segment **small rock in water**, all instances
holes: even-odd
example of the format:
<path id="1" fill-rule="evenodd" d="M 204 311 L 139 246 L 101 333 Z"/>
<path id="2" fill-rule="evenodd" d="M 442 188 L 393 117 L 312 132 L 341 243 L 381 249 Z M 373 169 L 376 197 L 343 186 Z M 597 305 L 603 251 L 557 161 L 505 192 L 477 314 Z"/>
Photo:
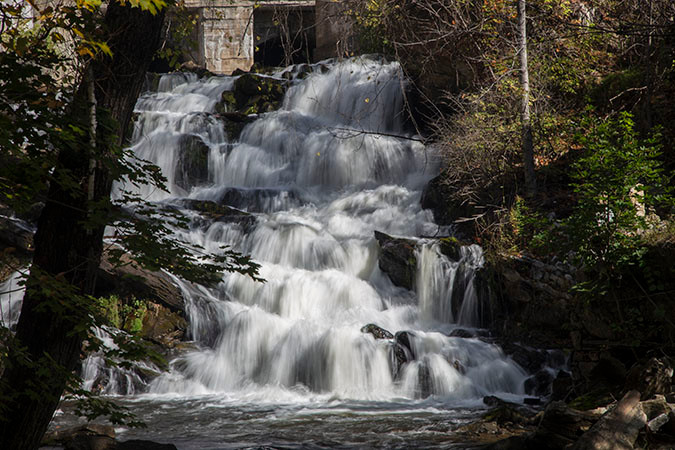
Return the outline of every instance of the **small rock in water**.
<path id="1" fill-rule="evenodd" d="M 371 323 L 366 325 L 359 330 L 363 333 L 368 333 L 372 335 L 377 339 L 393 339 L 394 335 L 390 332 L 376 325 Z"/>
<path id="2" fill-rule="evenodd" d="M 117 450 L 177 450 L 176 446 L 172 444 L 165 444 L 157 443 L 152 441 L 144 440 L 127 440 L 129 441 L 119 442 L 115 448 Z"/>
<path id="3" fill-rule="evenodd" d="M 475 337 L 475 334 L 467 330 L 459 328 L 452 330 L 449 335 L 450 337 L 471 338 Z"/>
<path id="4" fill-rule="evenodd" d="M 411 332 L 407 331 L 398 331 L 395 336 L 396 343 L 398 344 L 406 350 L 406 355 L 409 355 L 409 359 L 415 359 L 415 353 L 412 344 L 412 339 L 415 335 Z"/>
<path id="5" fill-rule="evenodd" d="M 542 369 L 534 375 L 526 380 L 524 384 L 525 392 L 531 395 L 542 396 L 548 395 L 551 391 L 551 385 L 554 380 L 552 375 L 547 369 Z"/>

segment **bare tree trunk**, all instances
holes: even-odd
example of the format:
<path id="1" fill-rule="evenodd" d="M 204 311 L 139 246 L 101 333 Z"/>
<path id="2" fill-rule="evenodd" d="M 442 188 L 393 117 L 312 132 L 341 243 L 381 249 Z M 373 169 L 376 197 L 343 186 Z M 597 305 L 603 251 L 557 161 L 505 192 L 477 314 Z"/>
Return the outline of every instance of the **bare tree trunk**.
<path id="1" fill-rule="evenodd" d="M 59 159 L 35 236 L 33 265 L 28 279 L 15 342 L 23 348 L 23 354 L 13 352 L 0 382 L 0 400 L 3 416 L 0 422 L 0 449 L 31 450 L 37 448 L 64 391 L 68 376 L 77 366 L 86 332 L 87 308 L 79 308 L 74 299 L 93 293 L 96 271 L 100 263 L 105 217 L 94 217 L 102 211 L 92 212 L 92 204 L 109 198 L 112 183 L 110 146 L 122 143 L 149 64 L 159 44 L 164 16 L 163 10 L 156 15 L 112 1 L 108 6 L 105 21 L 113 58 L 102 58 L 92 62 L 93 85 L 90 76 L 85 77 L 71 104 L 70 116 L 75 126 L 88 131 L 93 122 L 92 107 L 110 118 L 106 123 L 97 122 L 99 128 L 72 140 L 64 140 L 59 149 Z M 91 97 L 91 87 L 95 87 L 95 103 Z M 91 147 L 93 135 L 96 149 Z"/>
<path id="2" fill-rule="evenodd" d="M 528 195 L 532 196 L 536 194 L 536 181 L 534 169 L 534 155 L 532 129 L 530 116 L 529 95 L 530 94 L 528 64 L 527 43 L 527 31 L 526 0 L 518 0 L 518 19 L 519 41 L 518 50 L 520 58 L 520 76 L 522 92 L 521 118 L 522 128 L 522 140 L 521 145 L 523 157 L 526 187 Z"/>

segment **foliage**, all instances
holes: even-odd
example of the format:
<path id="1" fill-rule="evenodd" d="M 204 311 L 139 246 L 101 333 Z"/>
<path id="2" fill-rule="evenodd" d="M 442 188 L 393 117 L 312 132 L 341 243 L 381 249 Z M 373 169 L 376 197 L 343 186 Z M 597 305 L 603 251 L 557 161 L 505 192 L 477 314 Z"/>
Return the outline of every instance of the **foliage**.
<path id="1" fill-rule="evenodd" d="M 121 301 L 115 294 L 108 297 L 97 299 L 100 306 L 100 312 L 105 322 L 111 326 L 129 333 L 136 336 L 142 330 L 143 320 L 147 311 L 147 305 L 145 301 L 132 298 L 125 302 Z"/>
<path id="2" fill-rule="evenodd" d="M 602 282 L 618 275 L 624 268 L 637 264 L 646 250 L 640 235 L 647 227 L 647 208 L 673 202 L 666 176 L 659 160 L 661 153 L 660 135 L 657 130 L 647 139 L 639 140 L 631 114 L 624 112 L 613 118 L 601 121 L 593 117 L 585 118 L 579 128 L 589 130 L 577 138 L 584 149 L 584 155 L 572 166 L 573 188 L 577 198 L 577 207 L 568 222 L 572 240 L 576 242 L 578 257 L 590 269 L 598 273 Z"/>
<path id="3" fill-rule="evenodd" d="M 555 222 L 545 217 L 539 212 L 528 206 L 523 198 L 517 197 L 515 202 L 510 211 L 510 222 L 514 240 L 519 249 L 526 249 L 537 256 L 544 256 L 552 253 L 560 248 L 562 235 Z"/>
<path id="4" fill-rule="evenodd" d="M 75 3 L 49 4 L 8 0 L 0 3 L 0 152 L 0 204 L 18 212 L 27 211 L 36 203 L 45 202 L 48 185 L 57 185 L 77 198 L 82 196 L 83 176 L 64 170 L 55 170 L 60 151 L 67 148 L 84 153 L 94 167 L 107 170 L 115 180 L 125 180 L 132 184 L 150 183 L 162 189 L 164 180 L 158 168 L 148 162 L 134 159 L 129 152 L 115 146 L 117 136 L 110 136 L 110 131 L 118 128 L 103 108 L 95 109 L 98 130 L 95 148 L 89 147 L 90 125 L 74 108 L 72 101 L 87 85 L 87 68 L 92 61 L 111 57 L 104 22 L 104 10 L 101 0 L 79 0 Z M 85 230 L 101 229 L 108 224 L 117 224 L 116 238 L 134 258 L 136 264 L 153 269 L 164 268 L 188 280 L 210 282 L 218 280 L 223 271 L 242 272 L 256 279 L 258 266 L 247 257 L 226 248 L 214 255 L 179 240 L 174 229 L 187 226 L 187 220 L 177 211 L 166 211 L 129 194 L 114 202 L 107 198 L 87 203 Z M 72 336 L 88 337 L 86 351 L 102 350 L 100 341 L 90 334 L 91 328 L 106 323 L 101 314 L 101 303 L 69 283 L 70 273 L 50 274 L 34 264 L 25 285 L 36 297 L 47 301 L 40 303 L 39 310 L 53 316 L 55 321 L 67 324 Z M 4 329 L 0 350 L 0 367 L 7 367 L 11 362 L 25 366 L 49 380 L 49 373 L 69 380 L 67 391 L 72 395 L 85 395 L 81 410 L 89 416 L 103 412 L 110 413 L 113 421 L 127 419 L 127 415 L 115 407 L 83 393 L 76 378 L 47 355 L 37 358 L 27 354 Z M 140 358 L 161 359 L 129 333 L 116 333 L 113 338 L 117 346 L 115 350 L 106 350 L 106 358 L 122 366 Z M 117 312 L 110 312 L 111 319 L 132 333 L 140 330 L 145 305 L 117 305 Z M 118 0 L 123 3 L 156 14 L 168 4 L 162 0 Z M 20 394 L 36 397 L 48 395 L 51 386 L 32 383 L 30 391 Z M 0 400 L 0 418 L 5 412 L 1 406 L 7 406 L 17 393 L 5 386 L 0 392 L 9 396 Z M 167 217 L 171 224 L 157 223 L 160 217 Z M 121 256 L 121 250 L 111 253 Z M 112 307 L 112 298 L 106 301 Z"/>

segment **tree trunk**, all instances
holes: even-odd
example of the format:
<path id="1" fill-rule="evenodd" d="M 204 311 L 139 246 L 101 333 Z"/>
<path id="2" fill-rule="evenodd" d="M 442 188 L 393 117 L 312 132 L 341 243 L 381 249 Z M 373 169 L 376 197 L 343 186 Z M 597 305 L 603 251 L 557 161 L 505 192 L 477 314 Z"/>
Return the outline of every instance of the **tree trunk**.
<path id="1" fill-rule="evenodd" d="M 530 197 L 536 195 L 536 181 L 534 169 L 534 155 L 532 129 L 530 117 L 529 96 L 530 92 L 529 81 L 527 43 L 527 31 L 526 0 L 518 0 L 518 20 L 519 40 L 518 51 L 520 58 L 520 75 L 522 94 L 521 116 L 522 130 L 522 140 L 521 144 L 524 166 L 525 179 L 527 192 Z"/>
<path id="2" fill-rule="evenodd" d="M 77 300 L 93 293 L 96 270 L 100 261 L 105 218 L 92 209 L 92 204 L 109 198 L 112 182 L 110 158 L 114 156 L 110 146 L 123 144 L 134 105 L 141 89 L 148 66 L 159 44 L 164 13 L 152 14 L 111 1 L 104 20 L 114 58 L 103 57 L 92 62 L 96 104 L 99 113 L 109 114 L 112 121 L 104 125 L 99 119 L 97 132 L 83 135 L 73 140 L 64 140 L 59 150 L 59 159 L 35 236 L 33 261 L 16 334 L 16 342 L 23 350 L 23 354 L 11 353 L 0 384 L 0 405 L 3 419 L 0 423 L 0 448 L 17 450 L 37 448 L 58 404 L 68 378 L 79 362 L 83 340 L 86 336 L 87 310 L 78 306 Z M 92 103 L 89 97 L 87 76 L 71 103 L 70 117 L 74 124 L 84 130 L 90 130 Z M 92 135 L 96 137 L 97 149 L 92 149 L 89 140 Z M 96 161 L 93 177 L 90 169 L 92 158 Z"/>

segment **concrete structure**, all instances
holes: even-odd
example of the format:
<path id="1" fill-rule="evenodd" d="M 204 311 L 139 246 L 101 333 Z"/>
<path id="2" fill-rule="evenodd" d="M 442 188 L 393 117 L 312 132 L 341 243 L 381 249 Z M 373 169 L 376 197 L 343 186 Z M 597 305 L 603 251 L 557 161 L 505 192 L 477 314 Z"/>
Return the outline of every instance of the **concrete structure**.
<path id="1" fill-rule="evenodd" d="M 307 62 L 313 60 L 316 43 L 316 0 L 266 1 L 234 0 L 187 0 L 185 5 L 197 13 L 198 20 L 197 33 L 198 50 L 195 63 L 215 73 L 228 74 L 237 69 L 248 70 L 256 62 L 266 65 L 285 65 L 291 63 Z"/>

